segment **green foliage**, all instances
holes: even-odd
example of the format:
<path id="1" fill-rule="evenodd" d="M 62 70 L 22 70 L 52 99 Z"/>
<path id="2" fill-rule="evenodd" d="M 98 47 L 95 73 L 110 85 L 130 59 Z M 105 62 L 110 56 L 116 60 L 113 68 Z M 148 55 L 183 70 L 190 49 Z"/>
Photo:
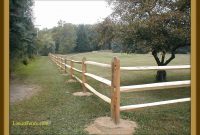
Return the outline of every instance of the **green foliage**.
<path id="1" fill-rule="evenodd" d="M 60 53 L 64 54 L 67 53 L 72 52 L 76 44 L 76 29 L 75 25 L 64 23 L 66 22 L 60 21 L 58 22 L 58 26 L 51 29 L 44 29 L 39 31 L 38 36 L 38 40 L 37 45 L 39 49 L 39 53 L 42 55 L 48 55 L 48 53 Z"/>
<path id="2" fill-rule="evenodd" d="M 58 51 L 59 49 L 59 53 L 65 54 L 66 53 L 72 52 L 76 44 L 76 33 L 75 26 L 71 24 L 64 24 L 60 32 L 59 40 L 60 42 L 59 47 Z"/>
<path id="3" fill-rule="evenodd" d="M 77 44 L 75 48 L 76 51 L 81 52 L 85 52 L 90 50 L 89 45 L 88 37 L 86 33 L 86 29 L 85 29 L 84 25 L 79 25 L 77 29 L 77 38 L 76 42 Z"/>
<path id="4" fill-rule="evenodd" d="M 44 29 L 39 31 L 38 35 L 37 46 L 39 49 L 39 53 L 42 55 L 48 55 L 49 52 L 54 53 L 59 53 L 63 54 L 75 52 L 85 52 L 94 50 L 98 50 L 100 49 L 99 42 L 98 37 L 99 39 L 99 35 L 97 32 L 97 26 L 95 25 L 78 25 L 78 26 L 71 24 L 63 22 L 65 21 L 60 20 L 57 27 L 53 27 L 52 29 Z"/>
<path id="5" fill-rule="evenodd" d="M 29 61 L 30 60 L 26 57 L 24 58 L 23 58 L 22 62 L 24 65 L 28 65 Z"/>
<path id="6" fill-rule="evenodd" d="M 22 59 L 28 57 L 33 57 L 33 56 L 36 52 L 36 48 L 35 44 L 36 40 L 36 31 L 33 24 L 33 17 L 32 12 L 33 0 L 10 0 L 10 59 L 11 65 L 15 62 L 14 60 L 18 59 Z"/>
<path id="7" fill-rule="evenodd" d="M 89 43 L 90 50 L 100 50 L 99 41 L 98 39 L 99 35 L 99 34 L 96 29 L 97 29 L 97 25 L 85 25 L 85 27 L 87 31 L 87 35 Z"/>
<path id="8" fill-rule="evenodd" d="M 112 40 L 114 36 L 114 24 L 110 18 L 105 18 L 105 20 L 97 25 L 96 30 L 98 34 L 98 43 L 99 41 L 98 45 L 101 46 L 102 49 L 111 49 Z"/>
<path id="9" fill-rule="evenodd" d="M 185 54 L 189 53 L 190 51 L 190 46 L 184 46 L 186 47 L 181 47 L 176 50 L 176 54 Z M 189 52 L 188 51 L 189 49 Z"/>
<path id="10" fill-rule="evenodd" d="M 52 32 L 46 29 L 39 31 L 38 33 L 37 46 L 40 54 L 43 55 L 47 56 L 49 52 L 54 53 L 55 51 L 55 43 L 52 38 L 51 33 Z"/>
<path id="11" fill-rule="evenodd" d="M 92 50 L 92 46 L 91 46 L 93 38 L 92 40 L 92 38 L 93 34 L 92 36 L 89 30 L 90 30 L 90 27 L 86 25 L 79 25 L 77 28 L 77 37 L 75 51 L 80 52 L 87 52 Z"/>
<path id="12" fill-rule="evenodd" d="M 113 53 L 117 53 L 121 52 L 122 48 L 121 50 L 121 45 L 114 43 L 112 45 L 111 43 L 111 48 Z"/>

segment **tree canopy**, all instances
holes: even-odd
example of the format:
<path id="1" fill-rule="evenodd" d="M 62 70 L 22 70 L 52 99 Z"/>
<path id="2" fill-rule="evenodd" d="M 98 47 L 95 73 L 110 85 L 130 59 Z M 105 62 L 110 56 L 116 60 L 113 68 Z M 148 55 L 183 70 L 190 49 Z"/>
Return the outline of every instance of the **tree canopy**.
<path id="1" fill-rule="evenodd" d="M 114 7 L 113 9 L 114 11 L 110 17 L 118 26 L 121 30 L 116 32 L 116 38 L 120 38 L 123 44 L 123 51 L 130 53 L 132 53 L 138 50 L 145 52 L 151 51 L 158 65 L 162 66 L 163 65 L 167 65 L 171 60 L 175 58 L 175 53 L 178 48 L 185 46 L 190 45 L 190 1 L 186 0 L 134 0 L 136 1 L 128 0 L 124 1 L 114 0 L 108 0 L 108 3 Z M 165 61 L 165 53 L 171 53 L 171 57 Z M 162 56 L 160 60 L 158 57 L 158 53 L 161 53 Z"/>

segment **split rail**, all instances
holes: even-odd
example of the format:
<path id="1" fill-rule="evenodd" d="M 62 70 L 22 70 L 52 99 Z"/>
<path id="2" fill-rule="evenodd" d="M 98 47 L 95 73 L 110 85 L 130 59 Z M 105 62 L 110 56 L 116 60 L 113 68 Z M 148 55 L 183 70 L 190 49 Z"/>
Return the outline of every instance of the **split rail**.
<path id="1" fill-rule="evenodd" d="M 147 91 L 150 90 L 160 90 L 174 88 L 189 87 L 191 82 L 189 81 L 191 80 L 177 81 L 165 82 L 146 84 L 135 85 L 123 86 L 120 85 L 120 72 L 123 71 L 137 71 L 158 70 L 168 70 L 187 69 L 191 69 L 190 65 L 168 66 L 149 66 L 127 67 L 120 67 L 120 60 L 116 57 L 113 58 L 111 64 L 106 64 L 93 61 L 87 61 L 85 57 L 80 61 L 73 60 L 72 58 L 68 59 L 62 57 L 58 55 L 50 54 L 49 55 L 49 56 L 53 62 L 55 62 L 57 66 L 61 69 L 66 73 L 68 68 L 69 70 L 70 78 L 74 80 L 74 78 L 80 82 L 83 88 L 83 92 L 86 92 L 86 88 L 87 89 L 106 102 L 110 104 L 111 104 L 111 117 L 115 124 L 118 124 L 120 121 L 120 112 L 123 111 L 127 111 L 132 110 L 149 107 L 164 105 L 177 103 L 191 101 L 190 97 L 186 98 L 176 99 L 172 100 L 162 101 L 150 103 L 138 104 L 132 105 L 120 106 L 120 93 L 123 92 Z M 111 87 L 111 94 L 110 98 L 100 93 L 87 83 L 86 77 L 89 77 L 94 79 Z M 111 81 L 107 79 L 87 72 L 87 65 L 91 65 L 100 67 L 105 68 L 111 68 Z M 74 67 L 74 63 L 83 65 L 82 66 L 82 70 L 77 69 Z M 82 79 L 78 78 L 75 74 L 74 76 L 74 71 L 78 72 L 82 74 Z M 69 66 L 67 63 L 68 61 L 70 64 Z"/>

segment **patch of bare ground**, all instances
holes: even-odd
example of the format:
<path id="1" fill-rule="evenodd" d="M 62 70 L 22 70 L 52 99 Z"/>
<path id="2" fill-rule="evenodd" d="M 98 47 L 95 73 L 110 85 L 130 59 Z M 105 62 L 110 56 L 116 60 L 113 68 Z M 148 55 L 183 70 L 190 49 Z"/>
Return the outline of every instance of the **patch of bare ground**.
<path id="1" fill-rule="evenodd" d="M 75 96 L 89 96 L 94 95 L 92 93 L 88 92 L 76 92 L 72 94 Z"/>
<path id="2" fill-rule="evenodd" d="M 65 73 L 60 74 L 63 76 L 69 76 L 69 74 Z"/>
<path id="3" fill-rule="evenodd" d="M 85 130 L 86 131 L 90 134 L 101 135 L 133 135 L 137 126 L 136 122 L 131 121 L 127 120 L 120 119 L 120 123 L 116 125 L 114 123 L 111 119 L 110 117 L 99 117 L 101 118 L 97 118 L 92 124 L 88 126 Z"/>
<path id="4" fill-rule="evenodd" d="M 78 82 L 74 79 L 70 79 L 66 81 L 65 82 L 65 83 L 69 83 Z"/>
<path id="5" fill-rule="evenodd" d="M 12 104 L 19 101 L 23 101 L 22 100 L 31 98 L 33 95 L 38 94 L 36 93 L 42 89 L 37 85 L 29 84 L 25 84 L 13 82 L 11 82 L 10 85 L 10 103 Z"/>

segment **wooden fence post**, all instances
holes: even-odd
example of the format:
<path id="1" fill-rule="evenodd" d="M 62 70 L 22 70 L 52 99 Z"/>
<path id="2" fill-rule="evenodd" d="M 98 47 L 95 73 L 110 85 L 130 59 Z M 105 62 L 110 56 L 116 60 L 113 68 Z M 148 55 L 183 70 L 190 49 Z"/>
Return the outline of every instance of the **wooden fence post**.
<path id="1" fill-rule="evenodd" d="M 67 63 L 67 59 L 65 57 L 64 60 L 65 66 L 64 64 L 65 73 L 67 73 L 66 65 Z"/>
<path id="2" fill-rule="evenodd" d="M 62 72 L 62 57 L 60 55 L 60 69 Z"/>
<path id="3" fill-rule="evenodd" d="M 86 87 L 85 89 L 84 83 L 86 83 L 86 78 L 85 73 L 87 72 L 86 65 L 85 63 L 86 59 L 87 58 L 83 57 L 82 62 L 82 84 L 83 92 L 86 92 Z"/>
<path id="4" fill-rule="evenodd" d="M 58 62 L 59 59 L 57 55 L 56 60 L 57 67 L 59 64 L 59 60 Z"/>
<path id="5" fill-rule="evenodd" d="M 60 65 L 59 67 L 60 63 L 60 57 L 58 57 L 58 68 L 60 68 Z"/>
<path id="6" fill-rule="evenodd" d="M 59 57 L 57 55 L 57 63 L 59 69 Z"/>
<path id="7" fill-rule="evenodd" d="M 72 56 L 70 59 L 71 59 L 70 62 L 70 67 L 71 65 L 70 70 L 70 78 L 73 79 L 73 70 L 74 64 L 72 60 Z"/>
<path id="8" fill-rule="evenodd" d="M 56 62 L 57 66 L 59 65 L 58 61 L 59 62 L 58 60 L 58 56 L 56 56 Z"/>
<path id="9" fill-rule="evenodd" d="M 120 60 L 116 57 L 114 57 L 112 61 L 112 74 L 111 89 L 111 117 L 115 124 L 119 124 L 120 120 Z"/>
<path id="10" fill-rule="evenodd" d="M 64 71 L 65 74 L 65 65 L 64 62 L 65 64 L 65 59 L 63 57 L 62 60 L 62 67 Z"/>

